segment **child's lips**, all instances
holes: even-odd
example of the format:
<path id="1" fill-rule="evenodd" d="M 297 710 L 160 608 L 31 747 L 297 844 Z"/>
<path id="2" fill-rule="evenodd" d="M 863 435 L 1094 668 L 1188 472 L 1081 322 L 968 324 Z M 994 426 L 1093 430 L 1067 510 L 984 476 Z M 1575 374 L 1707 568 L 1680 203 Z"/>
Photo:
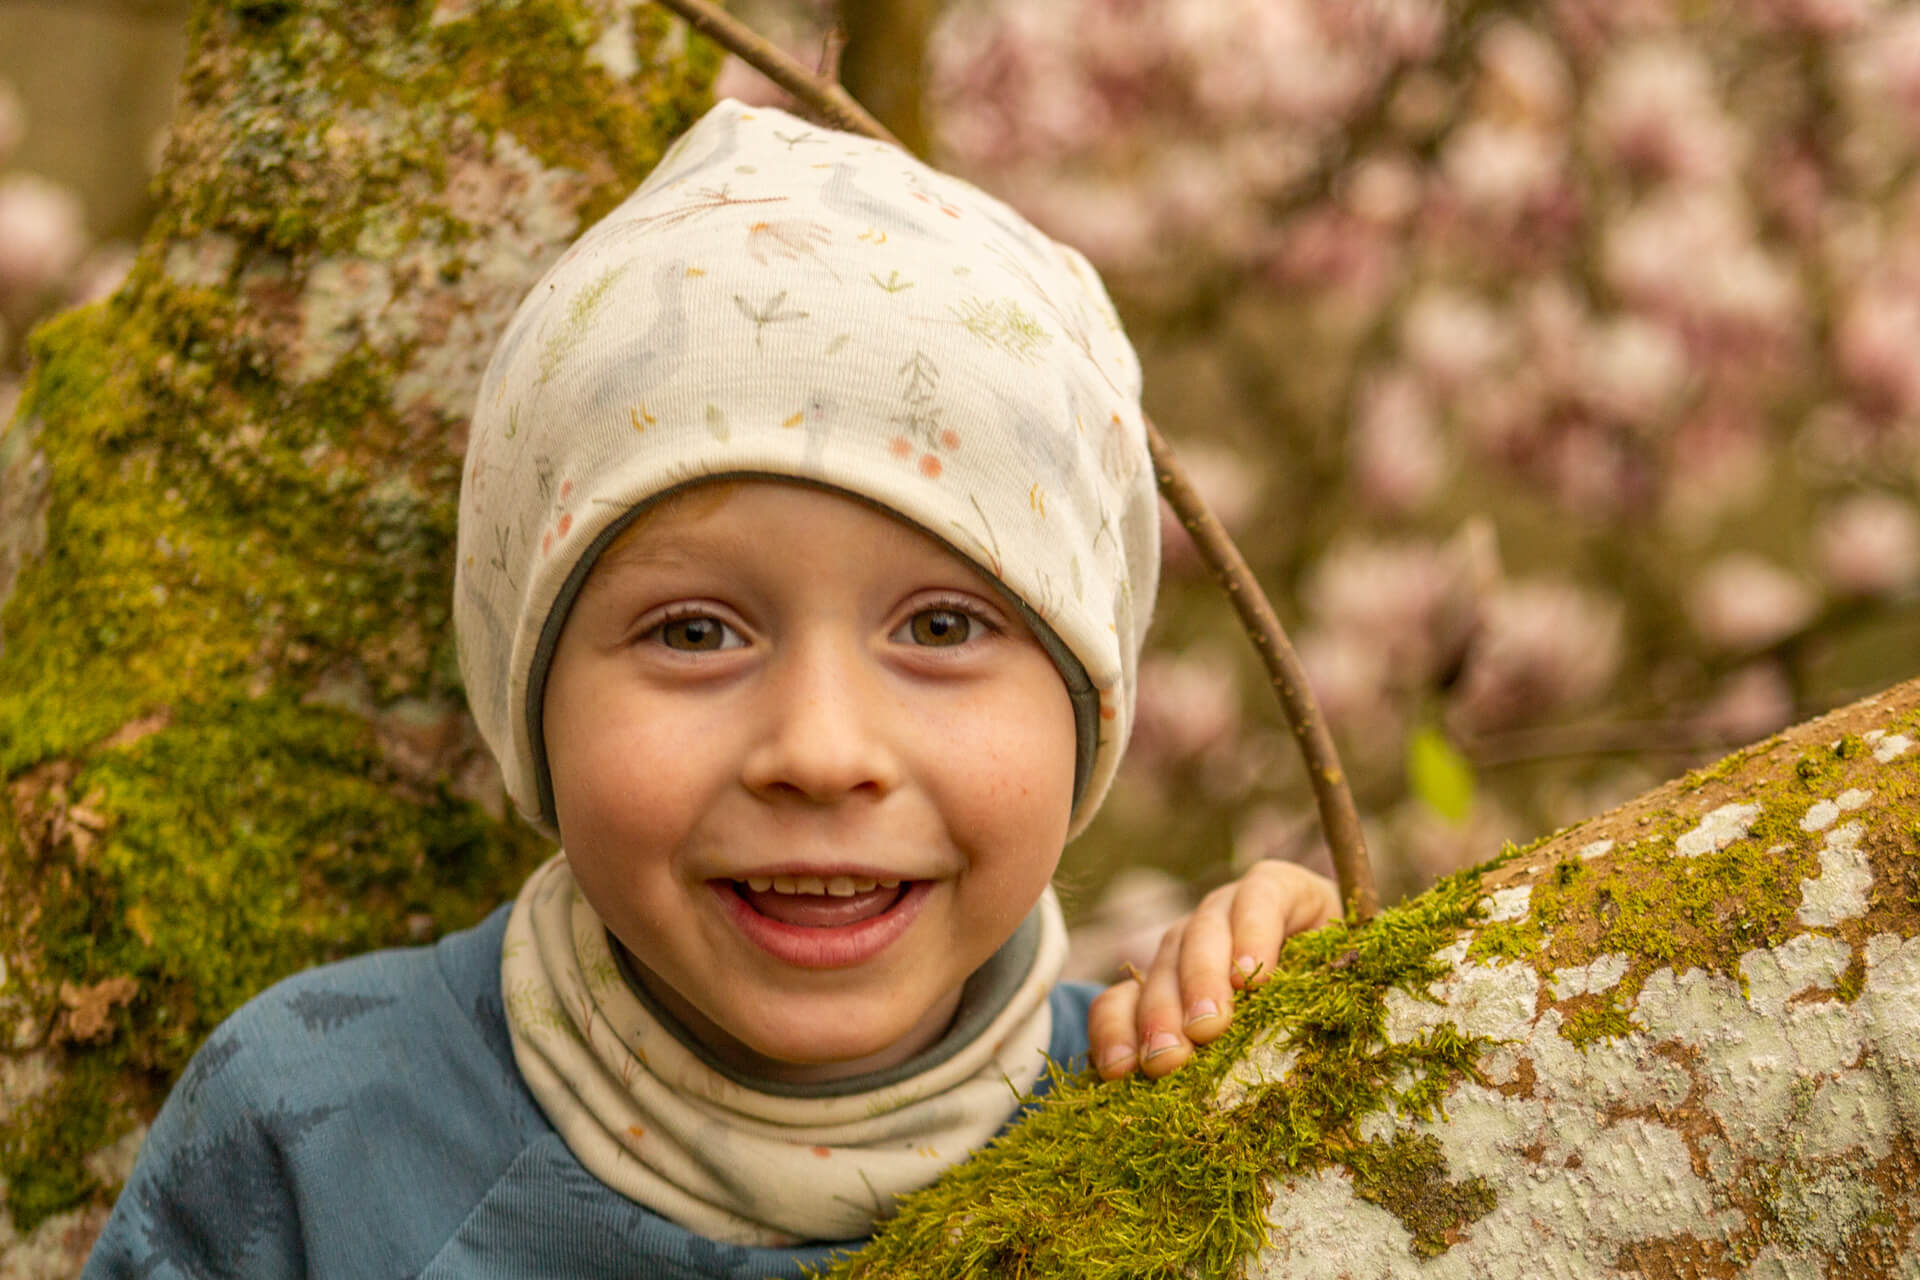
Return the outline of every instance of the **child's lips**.
<path id="1" fill-rule="evenodd" d="M 834 928 L 858 923 L 884 913 L 900 899 L 905 889 L 897 883 L 890 887 L 878 886 L 869 890 L 840 895 L 805 893 L 784 893 L 773 889 L 759 890 L 736 880 L 733 890 L 755 910 L 777 921 L 799 927 Z"/>
<path id="2" fill-rule="evenodd" d="M 908 928 L 926 900 L 934 882 L 919 879 L 846 896 L 777 893 L 771 890 L 753 890 L 743 882 L 723 879 L 709 882 L 725 913 L 749 940 L 781 961 L 803 968 L 841 968 L 857 965 L 881 953 Z"/>

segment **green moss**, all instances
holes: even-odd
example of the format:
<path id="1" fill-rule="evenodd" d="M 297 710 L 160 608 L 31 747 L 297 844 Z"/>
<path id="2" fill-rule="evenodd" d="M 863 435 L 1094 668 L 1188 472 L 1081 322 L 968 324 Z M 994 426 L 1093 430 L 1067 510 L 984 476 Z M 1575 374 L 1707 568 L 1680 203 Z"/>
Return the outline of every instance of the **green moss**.
<path id="1" fill-rule="evenodd" d="M 1572 1001 L 1563 1009 L 1564 1019 L 1559 1035 L 1573 1044 L 1584 1045 L 1600 1040 L 1622 1037 L 1640 1029 L 1615 993 L 1603 998 L 1588 998 Z"/>
<path id="2" fill-rule="evenodd" d="M 1541 938 L 1540 928 L 1529 921 L 1491 923 L 1479 928 L 1466 954 L 1469 960 L 1485 963 L 1501 960 L 1511 960 L 1532 956 L 1538 949 Z"/>
<path id="3" fill-rule="evenodd" d="M 1492 1204 L 1482 1185 L 1448 1183 L 1436 1151 L 1417 1143 L 1361 1143 L 1353 1128 L 1360 1119 L 1392 1105 L 1402 1115 L 1432 1114 L 1448 1086 L 1467 1075 L 1484 1047 L 1445 1027 L 1411 1044 L 1388 1045 L 1382 1031 L 1387 991 L 1422 990 L 1441 973 L 1432 956 L 1469 924 L 1480 896 L 1478 873 L 1467 873 L 1357 929 L 1337 924 L 1290 941 L 1268 983 L 1243 998 L 1229 1033 L 1168 1079 L 1104 1084 L 1087 1075 L 1055 1077 L 1052 1099 L 980 1155 L 910 1198 L 865 1250 L 835 1267 L 834 1276 L 893 1278 L 983 1276 L 1170 1277 L 1225 1275 L 1263 1240 L 1268 1180 L 1277 1169 L 1300 1173 L 1335 1164 L 1356 1170 L 1376 1197 L 1409 1224 L 1417 1238 L 1437 1247 Z M 1257 1040 L 1280 1036 L 1297 1055 L 1284 1083 L 1252 1088 L 1238 1105 L 1224 1108 L 1217 1098 L 1230 1068 Z"/>
<path id="4" fill-rule="evenodd" d="M 430 718 L 460 705 L 448 604 L 459 466 L 456 410 L 395 409 L 395 378 L 415 357 L 412 338 L 363 332 L 296 379 L 309 269 L 324 255 L 427 256 L 448 282 L 475 264 L 445 187 L 456 161 L 487 165 L 504 130 L 541 163 L 573 172 L 531 221 L 584 221 L 626 194 L 676 133 L 705 107 L 719 54 L 702 41 L 675 52 L 668 17 L 646 6 L 630 14 L 643 75 L 618 82 L 584 56 L 605 11 L 581 0 L 529 0 L 433 27 L 413 0 L 197 5 L 191 55 L 152 230 L 129 282 L 114 299 L 59 317 L 34 337 L 35 375 L 22 401 L 48 465 L 47 543 L 0 608 L 0 816 L 33 813 L 0 836 L 3 1002 L 47 1031 L 58 1087 L 0 1124 L 0 1168 L 17 1228 L 100 1194 L 82 1162 L 147 1110 L 212 1026 L 246 996 L 295 968 L 464 925 L 507 896 L 545 844 L 449 792 L 443 773 L 401 773 L 381 751 L 372 722 L 423 707 Z M 84 1040 L 62 1039 L 60 990 L 133 979 L 137 994 Z M 171 247 L 210 232 L 232 240 L 233 261 L 210 287 L 185 287 L 163 270 Z M 396 315 L 416 305 L 399 271 Z"/>
<path id="5" fill-rule="evenodd" d="M 77 1143 L 88 1152 L 109 1143 L 125 1116 L 124 1084 L 108 1064 L 97 1060 L 75 1062 L 48 1091 L 19 1106 L 0 1130 L 0 1177 L 8 1185 L 8 1203 L 16 1229 L 25 1233 L 52 1215 L 84 1204 L 102 1190 L 97 1179 L 81 1162 L 66 1157 Z"/>
<path id="6" fill-rule="evenodd" d="M 1364 1144 L 1341 1161 L 1352 1171 L 1356 1197 L 1389 1210 L 1412 1234 L 1412 1251 L 1421 1258 L 1437 1256 L 1449 1249 L 1468 1225 L 1490 1213 L 1498 1201 L 1490 1183 L 1478 1176 L 1459 1182 L 1449 1181 L 1439 1142 L 1433 1137 L 1400 1131 L 1390 1141 Z"/>

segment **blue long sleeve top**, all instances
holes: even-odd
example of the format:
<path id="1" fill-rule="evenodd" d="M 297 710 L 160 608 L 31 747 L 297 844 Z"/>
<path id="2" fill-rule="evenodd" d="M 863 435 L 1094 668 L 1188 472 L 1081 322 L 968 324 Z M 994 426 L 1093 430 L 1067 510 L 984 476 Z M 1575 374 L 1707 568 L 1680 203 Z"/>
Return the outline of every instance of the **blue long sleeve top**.
<path id="1" fill-rule="evenodd" d="M 273 986 L 226 1020 L 195 1056 L 161 1111 L 83 1274 L 83 1280 L 319 1277 L 376 1280 L 501 1280 L 537 1276 L 647 1280 L 750 1280 L 795 1276 L 861 1241 L 822 1242 L 792 1249 L 721 1244 L 695 1234 L 609 1189 L 583 1168 L 545 1118 L 516 1069 L 500 995 L 499 954 L 509 908 L 502 907 L 477 926 L 422 948 L 385 951 L 310 970 Z M 1078 1067 L 1087 1051 L 1087 1010 L 1097 987 L 1063 982 L 1051 992 L 1053 1060 Z"/>

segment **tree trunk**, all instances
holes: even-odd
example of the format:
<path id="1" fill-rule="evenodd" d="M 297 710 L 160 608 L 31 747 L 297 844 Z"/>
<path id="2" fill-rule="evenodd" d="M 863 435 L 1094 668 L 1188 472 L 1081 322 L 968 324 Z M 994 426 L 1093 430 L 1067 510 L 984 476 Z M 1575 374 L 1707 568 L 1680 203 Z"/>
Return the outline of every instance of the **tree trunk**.
<path id="1" fill-rule="evenodd" d="M 627 193 L 671 139 L 704 109 L 718 54 L 655 8 L 622 0 L 317 0 L 202 3 L 158 192 L 160 209 L 129 282 L 111 301 L 61 316 L 36 336 L 36 370 L 18 418 L 0 434 L 0 1036 L 0 1274 L 72 1275 L 131 1159 L 153 1108 L 198 1042 L 234 1005 L 278 976 L 331 958 L 462 927 L 508 896 L 541 850 L 505 813 L 498 779 L 464 712 L 448 625 L 455 501 L 469 402 L 493 341 L 519 297 L 579 230 Z"/>
<path id="2" fill-rule="evenodd" d="M 1012 1136 L 915 1199 L 843 1276 L 1359 1277 L 1910 1277 L 1920 1273 L 1920 768 L 1920 680 L 1802 726 L 1448 882 L 1356 931 L 1336 926 L 1291 942 L 1271 980 L 1240 1008 L 1228 1039 L 1164 1082 L 1117 1087 L 1074 1081 Z"/>
<path id="3" fill-rule="evenodd" d="M 841 56 L 840 78 L 848 92 L 888 128 L 908 149 L 923 157 L 929 153 L 931 139 L 925 109 L 925 68 L 928 39 L 942 8 L 940 0 L 839 0 L 840 18 L 847 42 Z"/>

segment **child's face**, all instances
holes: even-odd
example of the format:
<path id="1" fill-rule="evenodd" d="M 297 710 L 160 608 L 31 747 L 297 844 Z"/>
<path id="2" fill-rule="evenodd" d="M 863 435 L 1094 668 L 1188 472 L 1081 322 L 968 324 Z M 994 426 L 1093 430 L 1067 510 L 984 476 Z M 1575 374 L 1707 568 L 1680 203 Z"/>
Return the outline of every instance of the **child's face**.
<path id="1" fill-rule="evenodd" d="M 884 1068 L 932 1044 L 951 1020 L 964 981 L 1012 934 L 1050 880 L 1066 837 L 1075 767 L 1075 723 L 1067 690 L 1046 652 L 978 570 L 908 525 L 848 498 L 798 485 L 748 480 L 667 501 L 600 558 L 574 604 L 554 654 L 544 695 L 544 734 L 562 842 L 586 898 L 637 962 L 648 989 L 726 1061 L 774 1079 L 815 1080 Z"/>

